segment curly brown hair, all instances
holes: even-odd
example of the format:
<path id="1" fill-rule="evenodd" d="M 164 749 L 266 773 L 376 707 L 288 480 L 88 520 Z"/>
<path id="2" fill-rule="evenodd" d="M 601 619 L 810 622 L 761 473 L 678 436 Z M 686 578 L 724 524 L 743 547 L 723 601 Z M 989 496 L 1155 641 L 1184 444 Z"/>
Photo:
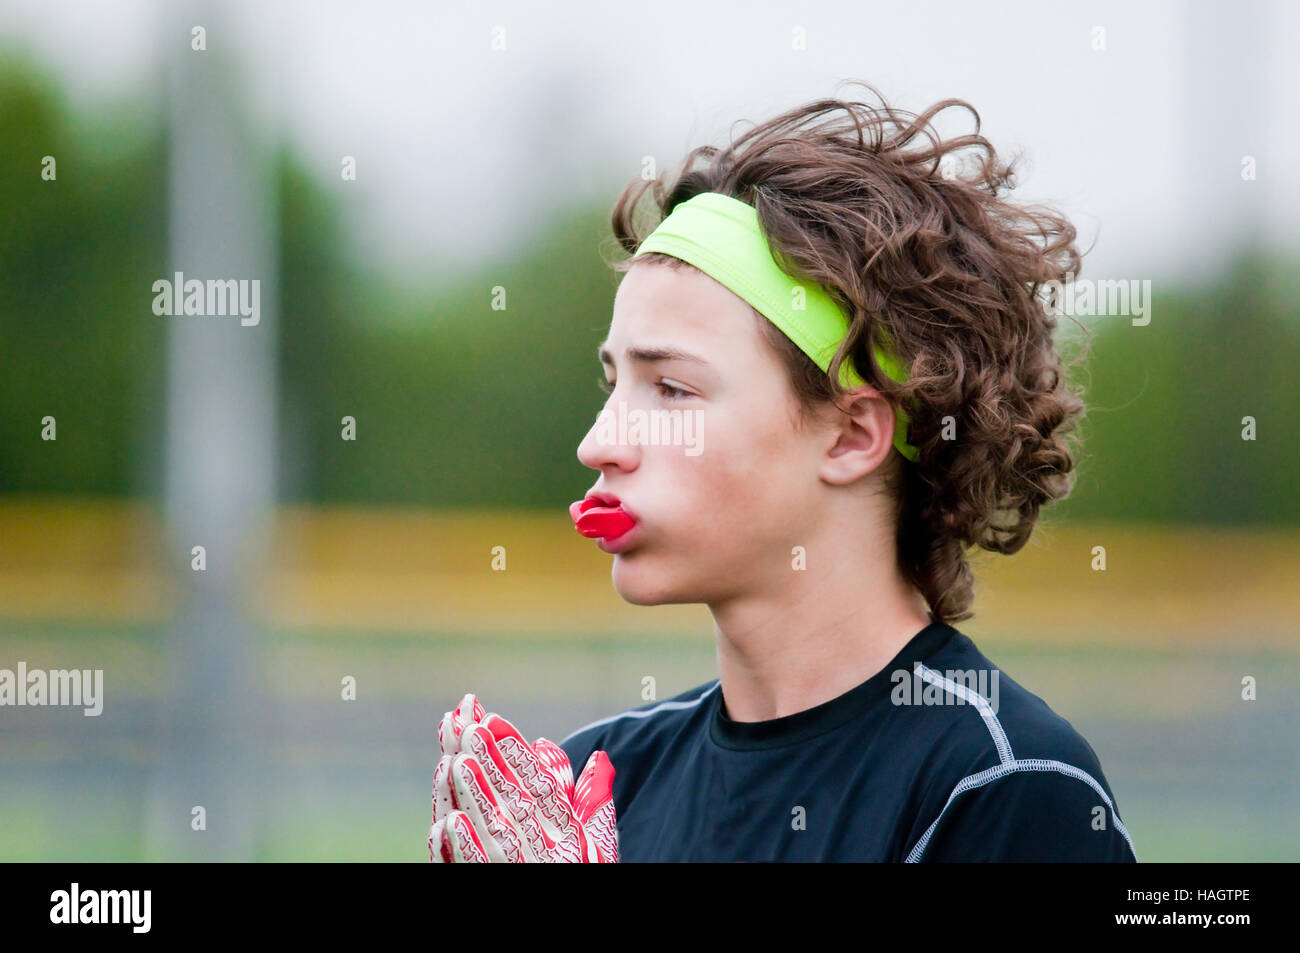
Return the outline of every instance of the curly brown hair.
<path id="1" fill-rule="evenodd" d="M 704 191 L 719 192 L 752 204 L 776 258 L 791 276 L 820 283 L 850 317 L 850 328 L 827 374 L 758 311 L 759 327 L 788 368 L 802 419 L 844 393 L 838 382 L 840 361 L 850 358 L 863 379 L 910 414 L 909 442 L 920 450 L 915 465 L 891 452 L 883 484 L 895 502 L 899 570 L 924 596 L 935 619 L 949 623 L 972 617 L 974 575 L 965 555 L 972 546 L 1004 554 L 1019 552 L 1033 531 L 1042 503 L 1067 497 L 1074 485 L 1075 424 L 1085 405 L 1066 382 L 1066 366 L 1055 344 L 1051 284 L 1077 277 L 1081 260 L 1072 223 L 1049 208 L 1012 205 L 1002 194 L 1014 186 L 1014 161 L 1003 162 L 980 132 L 979 114 L 964 100 L 944 99 L 918 115 L 890 107 L 875 88 L 862 82 L 880 105 L 830 98 L 798 106 L 752 128 L 724 150 L 705 145 L 691 151 L 673 178 L 634 179 L 617 199 L 612 214 L 614 237 L 631 255 L 655 224 L 679 204 Z M 942 139 L 930 125 L 937 114 L 955 106 L 974 116 L 974 133 Z M 872 354 L 882 328 L 910 375 L 901 385 L 880 371 Z M 652 190 L 658 217 L 640 230 L 632 221 L 644 192 Z M 621 273 L 639 261 L 693 267 L 659 252 L 610 263 Z M 974 149 L 978 162 L 956 165 Z"/>

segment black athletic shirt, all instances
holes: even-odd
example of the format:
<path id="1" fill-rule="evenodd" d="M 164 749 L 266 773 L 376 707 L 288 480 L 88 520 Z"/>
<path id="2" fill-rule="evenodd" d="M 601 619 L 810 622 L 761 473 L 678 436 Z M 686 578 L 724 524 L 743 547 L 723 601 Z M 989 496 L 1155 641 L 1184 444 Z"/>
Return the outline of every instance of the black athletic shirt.
<path id="1" fill-rule="evenodd" d="M 1136 862 L 1135 851 L 1095 752 L 1080 734 L 1041 700 L 995 668 L 969 638 L 951 626 L 931 620 L 884 669 L 850 691 L 810 709 L 763 722 L 734 722 L 724 714 L 719 680 L 587 725 L 560 742 L 578 773 L 593 750 L 606 750 L 615 769 L 614 792 L 621 861 L 1095 861 Z"/>

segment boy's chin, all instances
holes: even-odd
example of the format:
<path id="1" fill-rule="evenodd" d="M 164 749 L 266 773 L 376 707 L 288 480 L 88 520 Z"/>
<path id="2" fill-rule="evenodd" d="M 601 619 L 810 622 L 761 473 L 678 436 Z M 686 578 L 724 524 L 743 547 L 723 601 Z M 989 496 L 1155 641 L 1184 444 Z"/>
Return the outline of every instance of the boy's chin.
<path id="1" fill-rule="evenodd" d="M 650 574 L 616 560 L 612 573 L 612 581 L 615 590 L 623 600 L 633 605 L 648 606 L 689 602 L 693 601 L 688 593 L 684 593 L 664 580 L 655 578 Z"/>

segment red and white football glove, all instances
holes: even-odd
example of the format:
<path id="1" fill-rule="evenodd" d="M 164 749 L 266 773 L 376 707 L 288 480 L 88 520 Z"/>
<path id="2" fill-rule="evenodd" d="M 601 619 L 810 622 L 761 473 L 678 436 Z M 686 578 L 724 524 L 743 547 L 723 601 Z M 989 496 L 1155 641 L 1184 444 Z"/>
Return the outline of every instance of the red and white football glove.
<path id="1" fill-rule="evenodd" d="M 571 764 L 562 748 L 541 737 L 531 746 L 507 719 L 486 712 L 473 694 L 467 694 L 454 711 L 445 713 L 438 733 L 442 755 L 433 777 L 433 822 L 428 839 L 431 862 L 618 862 L 618 846 L 612 790 L 614 769 L 604 751 L 593 752 L 575 786 Z"/>

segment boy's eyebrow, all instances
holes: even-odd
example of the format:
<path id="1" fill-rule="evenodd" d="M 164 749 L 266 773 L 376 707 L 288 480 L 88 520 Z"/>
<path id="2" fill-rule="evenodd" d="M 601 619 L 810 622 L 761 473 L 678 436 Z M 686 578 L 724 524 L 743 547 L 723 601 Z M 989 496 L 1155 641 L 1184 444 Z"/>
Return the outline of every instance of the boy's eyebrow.
<path id="1" fill-rule="evenodd" d="M 630 361 L 642 363 L 652 363 L 669 360 L 681 360 L 695 363 L 705 366 L 710 366 L 710 362 L 695 354 L 677 348 L 664 346 L 665 347 L 631 347 L 626 350 L 626 356 Z M 613 365 L 614 361 L 611 353 L 603 343 L 598 349 L 598 357 L 602 364 Z"/>

